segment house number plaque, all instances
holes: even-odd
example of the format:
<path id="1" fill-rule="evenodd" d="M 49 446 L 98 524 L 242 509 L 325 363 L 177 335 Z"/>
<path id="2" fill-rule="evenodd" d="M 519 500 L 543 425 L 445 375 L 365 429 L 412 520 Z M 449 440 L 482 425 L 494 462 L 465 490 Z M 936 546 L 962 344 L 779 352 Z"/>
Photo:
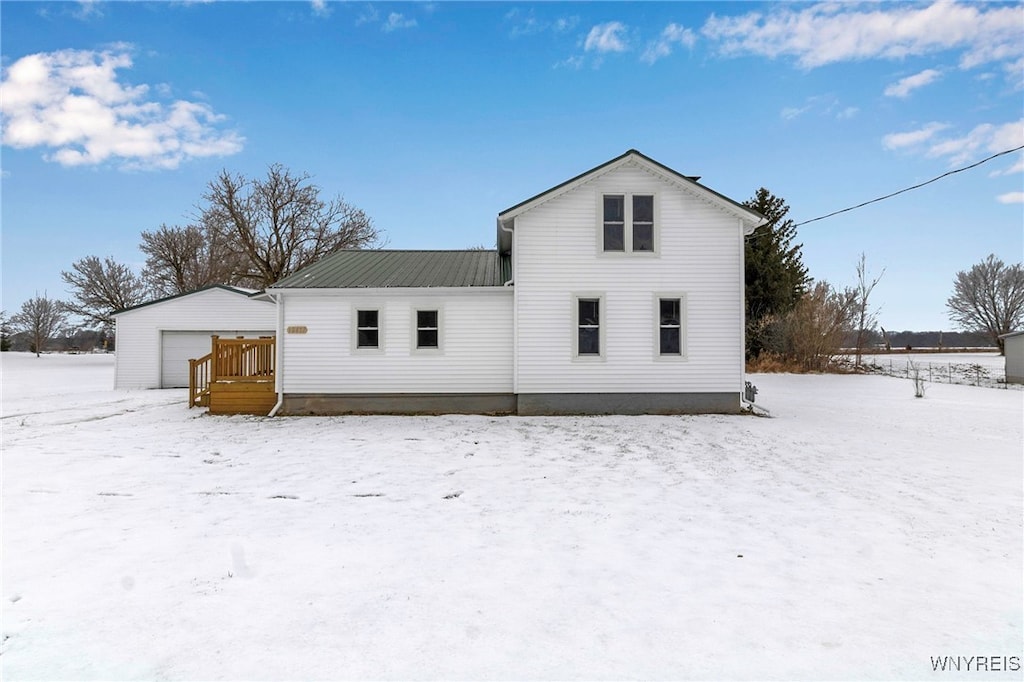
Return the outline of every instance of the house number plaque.
<path id="1" fill-rule="evenodd" d="M 306 334 L 308 330 L 307 326 L 301 325 L 296 326 L 288 326 L 286 330 L 288 334 Z"/>

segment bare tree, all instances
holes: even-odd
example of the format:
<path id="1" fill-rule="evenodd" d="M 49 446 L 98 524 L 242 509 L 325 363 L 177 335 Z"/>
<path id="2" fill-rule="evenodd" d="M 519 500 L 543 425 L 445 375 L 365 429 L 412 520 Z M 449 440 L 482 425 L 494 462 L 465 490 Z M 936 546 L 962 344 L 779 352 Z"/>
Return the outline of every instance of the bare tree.
<path id="1" fill-rule="evenodd" d="M 70 270 L 61 273 L 63 279 L 70 287 L 74 301 L 63 304 L 67 312 L 83 317 L 86 323 L 97 323 L 105 327 L 113 326 L 112 312 L 143 303 L 146 297 L 146 287 L 142 280 L 126 266 L 116 262 L 110 256 L 102 260 L 95 256 L 88 256 L 73 263 Z"/>
<path id="2" fill-rule="evenodd" d="M 793 309 L 783 315 L 768 316 L 762 320 L 762 328 L 757 330 L 764 342 L 764 350 L 783 359 L 802 371 L 826 371 L 836 356 L 842 352 L 843 341 L 856 317 L 856 292 L 852 287 L 837 291 L 828 282 L 820 281 L 814 284 Z"/>
<path id="3" fill-rule="evenodd" d="M 7 315 L 6 311 L 0 311 L 0 352 L 6 352 L 10 350 L 11 346 L 10 333 L 11 335 L 11 322 Z"/>
<path id="4" fill-rule="evenodd" d="M 308 174 L 294 175 L 280 164 L 270 165 L 265 179 L 251 179 L 223 171 L 209 184 L 200 218 L 204 228 L 225 237 L 225 242 L 245 257 L 245 271 L 235 273 L 237 283 L 263 288 L 339 249 L 372 246 L 379 241 L 380 236 L 371 219 L 361 210 L 344 201 L 340 196 L 327 202 L 320 198 L 320 188 L 312 183 Z"/>
<path id="5" fill-rule="evenodd" d="M 42 297 L 38 295 L 22 304 L 21 311 L 11 318 L 11 326 L 17 332 L 25 332 L 31 337 L 31 349 L 38 357 L 42 351 L 47 341 L 58 334 L 62 329 L 66 320 L 66 315 L 63 304 L 59 301 L 47 298 L 45 291 Z"/>
<path id="6" fill-rule="evenodd" d="M 1008 266 L 991 253 L 984 261 L 973 266 L 970 270 L 958 272 L 954 280 L 954 292 L 947 302 L 950 320 L 964 330 L 983 332 L 998 346 L 1000 353 L 1004 353 L 1004 341 L 999 337 L 1024 325 L 1024 266 L 1020 263 Z"/>
<path id="7" fill-rule="evenodd" d="M 862 252 L 856 269 L 857 275 L 857 283 L 854 289 L 855 296 L 856 334 L 856 344 L 855 367 L 861 367 L 863 350 L 868 338 L 870 338 L 877 325 L 878 309 L 872 310 L 869 302 L 871 294 L 885 272 L 884 267 L 878 276 L 869 281 L 866 269 L 866 255 Z"/>
<path id="8" fill-rule="evenodd" d="M 238 280 L 236 273 L 247 270 L 242 265 L 243 260 L 238 253 L 232 250 L 227 242 L 227 236 L 199 225 L 175 226 L 170 227 L 165 224 L 153 232 L 142 231 L 140 249 L 147 257 L 142 278 L 157 296 L 170 296 L 189 292 L 214 284 L 235 284 Z"/>

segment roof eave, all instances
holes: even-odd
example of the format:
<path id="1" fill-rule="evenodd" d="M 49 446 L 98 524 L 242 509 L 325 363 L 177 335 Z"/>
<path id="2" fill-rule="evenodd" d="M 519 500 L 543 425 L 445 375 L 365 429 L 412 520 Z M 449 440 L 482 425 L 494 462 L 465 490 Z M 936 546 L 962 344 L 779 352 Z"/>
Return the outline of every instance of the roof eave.
<path id="1" fill-rule="evenodd" d="M 499 240 L 500 244 L 502 226 L 507 230 L 512 229 L 515 218 L 540 204 L 569 192 L 597 176 L 611 171 L 626 163 L 635 160 L 646 164 L 649 169 L 663 176 L 666 181 L 690 186 L 708 195 L 723 209 L 739 218 L 744 223 L 744 233 L 748 234 L 768 222 L 764 216 L 698 182 L 700 176 L 687 176 L 643 154 L 632 148 L 623 154 L 509 208 L 498 214 Z"/>

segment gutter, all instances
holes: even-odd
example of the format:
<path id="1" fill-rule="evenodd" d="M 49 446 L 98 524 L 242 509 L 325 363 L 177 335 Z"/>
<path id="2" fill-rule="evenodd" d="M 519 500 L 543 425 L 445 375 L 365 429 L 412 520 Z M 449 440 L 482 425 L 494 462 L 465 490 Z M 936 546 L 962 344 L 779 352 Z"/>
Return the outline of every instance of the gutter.
<path id="1" fill-rule="evenodd" d="M 284 396 L 283 389 L 283 362 L 284 326 L 283 294 L 274 294 L 267 292 L 267 296 L 274 300 L 277 307 L 277 335 L 275 347 L 275 388 L 278 395 L 277 400 L 275 404 L 267 416 L 272 418 L 276 415 L 283 405 Z"/>

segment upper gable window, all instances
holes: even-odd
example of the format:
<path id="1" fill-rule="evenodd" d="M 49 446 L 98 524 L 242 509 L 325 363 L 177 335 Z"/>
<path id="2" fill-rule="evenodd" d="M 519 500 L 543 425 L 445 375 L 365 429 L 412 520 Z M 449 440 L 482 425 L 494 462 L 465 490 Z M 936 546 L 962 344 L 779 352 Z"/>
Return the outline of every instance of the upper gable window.
<path id="1" fill-rule="evenodd" d="M 636 252 L 643 251 L 654 252 L 654 197 L 650 195 L 633 195 L 632 200 L 632 249 Z"/>
<path id="2" fill-rule="evenodd" d="M 648 194 L 608 194 L 602 196 L 602 251 L 607 252 L 642 253 L 655 251 L 655 196 Z"/>
<path id="3" fill-rule="evenodd" d="M 625 197 L 621 195 L 605 195 L 603 199 L 603 245 L 604 251 L 625 251 L 624 231 L 625 223 Z"/>

